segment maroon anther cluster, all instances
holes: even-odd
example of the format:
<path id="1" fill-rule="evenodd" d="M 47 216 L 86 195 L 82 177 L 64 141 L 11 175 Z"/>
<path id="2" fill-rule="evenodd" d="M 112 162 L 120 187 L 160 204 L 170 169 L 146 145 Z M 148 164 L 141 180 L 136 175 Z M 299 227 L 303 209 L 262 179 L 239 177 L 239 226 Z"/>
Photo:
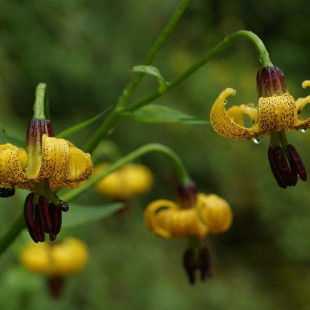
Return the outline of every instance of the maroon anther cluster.
<path id="1" fill-rule="evenodd" d="M 281 95 L 287 92 L 286 83 L 285 85 L 284 79 L 284 75 L 281 70 L 277 67 L 267 66 L 258 71 L 257 76 L 257 88 L 258 96 L 261 97 L 269 97 L 275 95 Z"/>
<path id="2" fill-rule="evenodd" d="M 208 250 L 205 246 L 199 249 L 189 249 L 184 253 L 183 260 L 183 264 L 189 279 L 190 284 L 194 284 L 196 279 L 195 278 L 195 274 L 196 270 L 200 270 L 200 275 L 201 281 L 204 281 L 207 277 L 210 278 L 212 277 L 211 260 L 211 258 Z"/>
<path id="3" fill-rule="evenodd" d="M 192 182 L 190 183 L 183 184 L 178 187 L 178 201 L 182 208 L 191 208 L 195 206 L 196 205 L 197 197 L 197 190 L 195 184 Z"/>
<path id="4" fill-rule="evenodd" d="M 286 147 L 286 153 L 281 146 L 269 147 L 268 152 L 268 157 L 270 165 L 272 172 L 280 187 L 285 188 L 288 186 L 295 186 L 298 180 L 298 176 L 303 181 L 307 181 L 307 173 L 305 167 L 301 158 L 294 146 L 289 143 Z"/>
<path id="5" fill-rule="evenodd" d="M 34 201 L 35 196 L 34 193 L 30 193 L 27 197 L 25 201 L 24 208 L 24 214 L 25 222 L 31 237 L 36 243 L 45 241 L 45 233 L 49 234 L 49 238 L 52 242 L 56 239 L 57 235 L 60 231 L 62 223 L 62 212 L 67 212 L 69 209 L 68 203 L 62 201 L 57 207 L 54 203 L 48 201 L 44 196 L 39 196 L 38 200 L 35 204 Z"/>

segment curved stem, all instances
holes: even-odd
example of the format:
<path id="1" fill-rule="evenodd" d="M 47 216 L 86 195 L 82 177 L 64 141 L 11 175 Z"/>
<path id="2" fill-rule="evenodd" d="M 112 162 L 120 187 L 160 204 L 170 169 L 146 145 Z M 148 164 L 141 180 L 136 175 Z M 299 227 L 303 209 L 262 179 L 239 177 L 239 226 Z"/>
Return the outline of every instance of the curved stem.
<path id="1" fill-rule="evenodd" d="M 190 183 L 191 180 L 183 163 L 180 157 L 173 151 L 169 148 L 163 145 L 155 143 L 151 143 L 143 146 L 137 149 L 131 153 L 112 164 L 105 170 L 98 174 L 92 177 L 85 183 L 78 188 L 65 193 L 61 197 L 62 200 L 67 201 L 71 200 L 75 198 L 93 186 L 104 177 L 125 165 L 148 153 L 156 151 L 165 154 L 173 163 L 179 175 L 180 181 L 182 183 Z"/>
<path id="2" fill-rule="evenodd" d="M 40 83 L 37 87 L 35 93 L 35 101 L 33 109 L 34 109 L 34 113 L 33 118 L 41 120 L 45 120 L 45 110 L 48 110 L 47 88 L 47 85 L 44 83 Z"/>
<path id="3" fill-rule="evenodd" d="M 120 117 L 120 113 L 123 108 L 127 103 L 136 87 L 139 85 L 145 73 L 137 73 L 129 83 L 124 89 L 114 109 L 103 123 L 99 128 L 92 136 L 84 146 L 83 149 L 86 152 L 92 153 L 102 139 L 107 133 L 111 129 L 112 129 Z M 156 55 L 165 43 L 177 24 L 189 5 L 192 0 L 183 0 L 180 4 L 176 9 L 174 13 L 158 37 L 142 64 L 147 65 L 151 64 Z"/>
<path id="4" fill-rule="evenodd" d="M 244 39 L 248 40 L 253 43 L 257 50 L 259 54 L 259 60 L 263 68 L 264 67 L 269 66 L 273 66 L 273 65 L 269 57 L 269 54 L 260 38 L 252 32 L 243 30 L 240 30 L 228 36 L 222 41 L 203 56 L 192 66 L 184 72 L 172 80 L 167 86 L 165 93 L 171 90 L 189 77 L 195 72 L 208 62 L 217 56 L 221 52 L 225 50 L 230 44 L 240 39 Z M 124 110 L 127 112 L 136 110 L 140 108 L 153 101 L 164 94 L 157 91 L 138 102 L 133 104 Z"/>

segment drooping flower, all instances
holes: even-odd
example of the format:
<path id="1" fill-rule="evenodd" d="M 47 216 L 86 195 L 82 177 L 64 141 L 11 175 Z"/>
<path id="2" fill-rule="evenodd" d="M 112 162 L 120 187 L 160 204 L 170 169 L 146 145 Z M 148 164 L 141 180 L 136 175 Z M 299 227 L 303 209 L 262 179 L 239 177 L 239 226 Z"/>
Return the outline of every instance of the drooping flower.
<path id="1" fill-rule="evenodd" d="M 266 136 L 270 135 L 271 139 L 268 151 L 268 157 L 272 171 L 279 185 L 284 188 L 296 185 L 298 177 L 304 181 L 308 178 L 305 167 L 301 158 L 296 149 L 286 139 L 285 131 L 293 130 L 306 129 L 310 127 L 310 118 L 304 120 L 299 118 L 299 114 L 310 101 L 310 96 L 296 100 L 289 94 L 284 81 L 284 75 L 278 67 L 269 66 L 258 71 L 257 77 L 258 105 L 250 104 L 230 107 L 227 111 L 225 108 L 226 100 L 229 96 L 235 95 L 236 91 L 232 88 L 228 88 L 223 91 L 216 100 L 211 110 L 210 117 L 212 127 L 220 134 L 228 138 L 235 139 L 245 138 L 257 141 L 260 136 Z M 244 126 L 244 115 L 247 115 L 254 124 L 248 128 Z M 310 86 L 310 81 L 304 81 L 301 85 L 305 88 Z"/>
<path id="2" fill-rule="evenodd" d="M 26 139 L 26 150 L 20 148 L 8 143 L 0 145 L 0 184 L 5 187 L 4 193 L 8 194 L 8 190 L 12 191 L 16 188 L 27 189 L 31 191 L 25 200 L 24 211 L 25 221 L 30 235 L 35 242 L 43 242 L 45 239 L 45 233 L 49 234 L 50 240 L 55 240 L 57 235 L 60 231 L 62 219 L 62 211 L 66 212 L 69 208 L 68 204 L 58 198 L 54 191 L 59 188 L 64 187 L 75 188 L 79 186 L 89 178 L 92 173 L 92 163 L 90 155 L 85 153 L 66 140 L 55 138 L 53 129 L 51 124 L 44 116 L 43 109 L 40 114 L 35 109 L 35 117 L 29 122 Z M 42 85 L 40 84 L 37 89 L 37 97 L 38 89 Z M 41 109 L 38 105 L 36 109 Z M 41 118 L 37 118 L 39 114 Z"/>
<path id="3" fill-rule="evenodd" d="M 97 192 L 107 197 L 117 200 L 121 201 L 125 201 L 131 198 L 145 193 L 149 191 L 152 186 L 154 181 L 152 172 L 149 168 L 143 165 L 139 164 L 129 164 L 124 166 L 116 171 L 101 179 L 95 186 Z M 102 163 L 95 167 L 94 172 L 94 176 L 109 167 L 110 163 Z"/>
<path id="4" fill-rule="evenodd" d="M 84 242 L 75 238 L 68 237 L 60 242 L 52 243 L 47 242 L 38 244 L 30 243 L 26 244 L 22 249 L 20 255 L 20 261 L 23 267 L 34 273 L 41 274 L 47 277 L 49 289 L 54 297 L 58 297 L 62 294 L 64 282 L 64 277 L 82 271 L 87 265 L 89 257 L 88 248 Z"/>
<path id="5" fill-rule="evenodd" d="M 195 271 L 199 270 L 201 274 L 201 279 L 204 280 L 212 275 L 211 266 L 211 258 L 208 250 L 201 240 L 209 234 L 217 234 L 226 231 L 232 225 L 232 212 L 227 201 L 214 194 L 207 195 L 202 193 L 196 193 L 196 187 L 191 183 L 189 184 L 184 184 L 179 188 L 178 195 L 178 203 L 168 200 L 157 200 L 149 204 L 145 211 L 145 220 L 149 229 L 156 235 L 160 236 L 167 239 L 173 239 L 186 236 L 189 240 L 189 247 L 185 252 L 183 258 L 183 264 L 188 275 L 191 284 L 195 283 Z"/>

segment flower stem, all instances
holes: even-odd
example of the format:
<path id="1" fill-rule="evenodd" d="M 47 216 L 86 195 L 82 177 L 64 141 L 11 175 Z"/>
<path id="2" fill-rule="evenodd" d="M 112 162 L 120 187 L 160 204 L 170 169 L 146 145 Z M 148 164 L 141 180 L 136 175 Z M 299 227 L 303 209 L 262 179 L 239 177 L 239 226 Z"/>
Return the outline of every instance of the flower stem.
<path id="1" fill-rule="evenodd" d="M 167 85 L 166 91 L 165 93 L 171 90 L 177 86 L 182 82 L 188 78 L 195 72 L 208 62 L 210 61 L 223 51 L 232 43 L 240 39 L 245 39 L 249 41 L 254 44 L 259 54 L 259 60 L 263 68 L 264 67 L 269 66 L 273 66 L 269 58 L 269 54 L 260 38 L 252 32 L 243 30 L 240 30 L 228 36 L 222 41 L 203 56 L 192 66 L 172 80 Z M 134 111 L 140 108 L 153 101 L 164 94 L 157 91 L 138 102 L 133 104 L 124 110 L 127 112 Z"/>
<path id="2" fill-rule="evenodd" d="M 15 239 L 25 227 L 25 223 L 23 214 L 20 214 L 19 216 L 12 225 L 9 229 L 2 237 L 0 240 L 0 254 L 4 253 L 5 251 L 9 246 Z"/>
<path id="3" fill-rule="evenodd" d="M 86 152 L 92 153 L 102 139 L 107 133 L 111 129 L 112 129 L 119 119 L 121 115 L 120 114 L 123 108 L 128 102 L 133 92 L 140 83 L 143 77 L 144 77 L 144 73 L 137 73 L 132 79 L 129 83 L 124 89 L 114 109 L 103 123 L 99 128 L 92 136 L 84 146 L 83 149 Z M 158 37 L 142 64 L 147 65 L 151 64 L 156 55 L 162 47 L 167 40 L 177 24 L 180 19 L 190 4 L 191 0 L 182 0 L 180 4 L 176 9 L 174 13 Z"/>
<path id="4" fill-rule="evenodd" d="M 45 83 L 41 83 L 37 86 L 35 94 L 35 101 L 33 109 L 34 109 L 34 113 L 33 118 L 41 120 L 45 120 L 45 116 L 46 114 L 48 117 L 49 112 L 48 101 L 47 90 L 47 86 Z"/>
<path id="5" fill-rule="evenodd" d="M 69 201 L 83 193 L 103 178 L 121 167 L 135 160 L 148 153 L 156 151 L 162 153 L 167 156 L 173 163 L 179 175 L 180 181 L 183 184 L 192 182 L 183 163 L 180 157 L 173 151 L 169 148 L 163 145 L 155 143 L 151 143 L 141 147 L 110 165 L 107 169 L 96 175 L 91 177 L 89 180 L 78 188 L 65 193 L 60 197 L 65 201 Z"/>

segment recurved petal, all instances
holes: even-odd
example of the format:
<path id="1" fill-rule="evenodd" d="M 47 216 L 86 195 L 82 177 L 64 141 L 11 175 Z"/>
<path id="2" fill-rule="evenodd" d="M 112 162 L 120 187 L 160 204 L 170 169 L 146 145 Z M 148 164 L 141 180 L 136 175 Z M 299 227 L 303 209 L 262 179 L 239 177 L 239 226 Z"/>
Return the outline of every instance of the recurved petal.
<path id="1" fill-rule="evenodd" d="M 70 150 L 69 146 L 66 140 L 53 137 L 49 137 L 44 134 L 42 138 L 42 163 L 40 171 L 40 179 L 52 179 L 56 181 L 60 181 L 65 180 L 68 176 L 69 172 Z"/>
<path id="2" fill-rule="evenodd" d="M 180 237 L 193 237 L 202 238 L 208 234 L 209 228 L 202 222 L 198 216 L 196 208 L 184 209 L 180 209 L 178 205 L 171 201 L 165 200 L 157 200 L 150 204 L 147 208 L 145 214 L 145 219 L 148 226 L 151 231 L 155 234 L 168 239 L 172 239 Z"/>
<path id="3" fill-rule="evenodd" d="M 225 108 L 226 103 L 227 103 L 226 99 L 230 96 L 235 95 L 236 91 L 231 88 L 227 88 L 222 92 L 216 100 L 211 110 L 210 114 L 210 118 L 211 124 L 215 131 L 224 136 L 228 138 L 236 139 L 243 138 L 249 138 L 256 134 L 259 134 L 257 124 L 250 128 L 243 127 L 243 122 L 240 121 L 242 113 L 249 115 L 253 119 L 256 115 L 252 107 L 248 106 L 242 105 L 240 109 L 235 108 L 228 113 Z M 236 117 L 236 120 L 233 119 Z"/>
<path id="4" fill-rule="evenodd" d="M 227 201 L 218 196 L 213 194 L 207 195 L 200 193 L 198 194 L 197 207 L 199 216 L 202 221 L 209 227 L 210 233 L 215 234 L 226 231 L 231 225 L 233 216 L 230 206 Z"/>
<path id="5" fill-rule="evenodd" d="M 24 169 L 27 163 L 27 153 L 22 149 L 15 146 L 11 144 L 4 144 L 0 146 L 0 184 L 4 186 L 11 187 L 15 186 L 18 187 L 27 188 L 27 184 L 31 179 L 28 178 L 23 169 Z"/>
<path id="6" fill-rule="evenodd" d="M 144 216 L 147 225 L 150 230 L 155 234 L 168 239 L 173 239 L 174 237 L 172 233 L 169 228 L 171 220 L 171 212 L 175 212 L 179 210 L 179 208 L 177 204 L 171 201 L 167 200 L 160 199 L 153 202 L 148 205 L 145 211 Z"/>
<path id="7" fill-rule="evenodd" d="M 296 105 L 297 113 L 300 114 L 305 107 L 310 103 L 310 96 L 308 96 L 304 98 L 300 98 L 296 100 Z M 294 127 L 296 129 L 309 128 L 310 126 L 310 118 L 303 120 L 298 118 L 298 119 Z M 310 80 L 306 80 L 302 83 L 302 87 L 304 88 L 306 88 L 310 87 Z"/>
<path id="8" fill-rule="evenodd" d="M 78 187 L 82 183 L 88 179 L 91 175 L 93 170 L 93 165 L 90 154 L 86 153 L 85 153 L 81 150 L 75 147 L 70 147 L 69 173 L 67 178 L 68 186 L 72 188 Z"/>
<path id="9" fill-rule="evenodd" d="M 234 106 L 228 109 L 227 112 L 228 116 L 236 123 L 241 126 L 244 127 L 244 114 L 248 115 L 249 117 L 252 121 L 254 124 L 257 120 L 257 110 L 253 105 L 249 104 L 247 105 L 243 104 L 239 106 Z"/>

